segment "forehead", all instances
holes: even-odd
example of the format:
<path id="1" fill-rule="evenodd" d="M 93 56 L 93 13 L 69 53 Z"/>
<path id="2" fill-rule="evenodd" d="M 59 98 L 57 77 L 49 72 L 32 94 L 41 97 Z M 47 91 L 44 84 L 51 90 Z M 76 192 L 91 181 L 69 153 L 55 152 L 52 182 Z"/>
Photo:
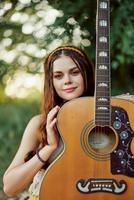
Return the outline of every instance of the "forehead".
<path id="1" fill-rule="evenodd" d="M 67 70 L 69 70 L 73 68 L 77 67 L 77 66 L 73 60 L 68 56 L 63 56 L 59 58 L 54 61 L 53 66 L 53 72 Z"/>

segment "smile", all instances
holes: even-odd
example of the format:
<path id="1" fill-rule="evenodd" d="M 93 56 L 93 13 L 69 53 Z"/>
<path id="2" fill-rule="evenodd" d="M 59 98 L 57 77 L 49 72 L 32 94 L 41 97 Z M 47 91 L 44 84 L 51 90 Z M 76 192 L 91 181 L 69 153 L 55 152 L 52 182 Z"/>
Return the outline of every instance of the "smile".
<path id="1" fill-rule="evenodd" d="M 77 87 L 73 87 L 69 88 L 63 90 L 67 93 L 70 93 L 74 91 L 76 88 Z"/>

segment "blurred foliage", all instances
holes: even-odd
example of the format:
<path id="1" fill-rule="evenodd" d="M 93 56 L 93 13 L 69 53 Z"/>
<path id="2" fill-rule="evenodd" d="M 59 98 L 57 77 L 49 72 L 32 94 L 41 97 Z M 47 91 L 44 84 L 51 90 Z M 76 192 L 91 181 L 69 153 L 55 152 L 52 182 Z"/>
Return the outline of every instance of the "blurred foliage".
<path id="1" fill-rule="evenodd" d="M 95 43 L 96 1 L 90 0 L 82 1 L 84 0 L 76 0 L 74 1 L 70 0 L 66 1 L 56 0 L 43 1 L 37 0 L 27 0 L 24 4 L 22 0 L 18 1 L 12 1 L 8 0 L 0 2 L 0 7 L 3 8 L 7 2 L 12 4 L 12 7 L 9 9 L 5 9 L 3 14 L 0 18 L 0 25 L 1 29 L 0 34 L 0 38 L 9 38 L 12 40 L 11 44 L 6 47 L 6 50 L 9 51 L 17 49 L 17 54 L 15 58 L 12 63 L 7 63 L 3 60 L 0 60 L 0 70 L 1 82 L 3 81 L 2 77 L 7 73 L 14 74 L 16 69 L 20 68 L 32 73 L 37 73 L 40 69 L 41 58 L 37 55 L 28 53 L 26 50 L 29 44 L 34 44 L 37 48 L 42 49 L 48 50 L 53 44 L 55 39 L 60 44 L 74 44 L 73 37 L 75 29 L 81 29 L 81 39 L 88 39 L 91 43 L 91 45 L 83 45 L 82 41 L 78 45 L 84 49 L 94 62 L 95 60 Z M 126 90 L 133 91 L 133 82 L 134 68 L 133 70 L 134 59 L 133 55 L 134 49 L 134 14 L 133 16 L 134 8 L 134 2 L 127 0 L 111 0 L 111 49 L 112 71 L 113 89 L 115 94 L 116 88 L 119 92 L 119 88 L 123 93 Z M 47 24 L 47 22 L 43 22 L 42 12 L 44 12 L 44 16 L 50 8 L 56 9 L 61 12 L 59 13 L 52 24 Z M 28 16 L 27 21 L 32 23 L 35 29 L 32 33 L 26 34 L 22 31 L 24 23 L 26 16 Z M 27 64 L 21 66 L 19 59 L 21 55 L 26 56 L 30 59 Z M 22 15 L 22 19 L 19 21 L 12 21 L 11 19 L 14 13 L 18 12 Z M 41 26 L 46 30 L 46 34 L 39 37 L 38 38 L 36 34 L 42 29 L 39 25 L 41 22 L 45 23 Z M 68 20 L 73 17 L 77 23 L 68 23 Z M 59 28 L 66 29 L 62 32 L 59 32 Z M 19 48 L 20 43 L 22 47 L 21 51 Z M 11 32 L 10 35 L 7 31 Z"/>
<path id="2" fill-rule="evenodd" d="M 0 180 L 2 181 L 2 177 L 5 170 L 8 167 L 12 160 L 15 154 L 21 140 L 22 135 L 27 124 L 31 117 L 39 113 L 39 104 L 36 102 L 31 102 L 28 100 L 16 100 L 6 99 L 6 102 L 0 104 L 0 145 L 0 164 L 1 168 L 0 173 Z M 4 194 L 2 196 L 2 192 L 0 192 L 0 199 L 4 200 L 5 199 Z M 0 191 L 2 191 L 2 182 L 0 184 Z"/>

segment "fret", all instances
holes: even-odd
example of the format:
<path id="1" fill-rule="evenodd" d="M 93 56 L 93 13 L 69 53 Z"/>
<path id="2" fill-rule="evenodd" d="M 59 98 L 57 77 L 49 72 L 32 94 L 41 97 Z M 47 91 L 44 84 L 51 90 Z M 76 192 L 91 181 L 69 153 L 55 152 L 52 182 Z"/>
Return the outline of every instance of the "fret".
<path id="1" fill-rule="evenodd" d="M 108 74 L 100 74 L 102 71 L 97 70 L 99 71 L 97 75 L 97 82 L 96 80 L 97 84 L 99 82 L 110 82 L 110 80 Z"/>
<path id="2" fill-rule="evenodd" d="M 97 56 L 97 59 L 99 63 L 108 64 L 109 58 L 110 57 L 101 57 Z"/>
<path id="3" fill-rule="evenodd" d="M 98 42 L 98 48 L 101 50 L 109 51 L 109 48 L 108 43 L 106 43 Z"/>
<path id="4" fill-rule="evenodd" d="M 95 104 L 96 102 L 95 109 L 95 123 L 101 125 L 99 124 L 105 125 L 110 124 L 111 105 L 110 104 L 110 96 L 111 88 L 110 90 L 111 85 L 110 74 L 110 54 L 109 41 L 110 39 L 109 34 L 110 18 L 109 5 L 109 1 L 105 0 L 97 0 L 97 6 L 98 6 L 97 10 L 96 29 L 97 27 L 96 33 L 97 31 L 96 38 L 96 77 L 95 96 Z"/>
<path id="5" fill-rule="evenodd" d="M 102 51 L 107 52 L 107 55 L 109 53 L 109 49 L 105 49 L 103 45 L 102 47 L 104 48 L 98 48 L 97 53 L 98 53 Z"/>
<path id="6" fill-rule="evenodd" d="M 97 106 L 100 105 L 111 105 L 109 104 L 110 100 L 104 101 L 98 101 L 96 98 L 96 102 Z"/>
<path id="7" fill-rule="evenodd" d="M 106 70 L 102 70 L 102 69 L 97 69 L 97 82 L 101 82 L 101 80 L 104 80 L 105 79 L 106 81 L 111 79 L 109 79 L 109 71 Z M 106 78 L 106 79 L 105 78 Z"/>
<path id="8" fill-rule="evenodd" d="M 111 97 L 109 95 L 109 90 L 106 94 L 106 90 L 105 92 L 103 91 L 100 92 L 96 91 L 96 97 L 109 97 L 107 98 Z"/>
<path id="9" fill-rule="evenodd" d="M 102 48 L 99 48 L 98 46 L 97 55 L 101 52 L 102 52 L 102 51 L 107 53 L 107 56 L 109 56 L 109 48 L 105 49 L 103 45 L 102 44 Z"/>
<path id="10" fill-rule="evenodd" d="M 109 76 L 109 71 L 107 70 L 103 70 L 97 69 L 97 75 L 96 73 L 97 79 L 96 83 L 97 82 L 103 82 L 104 80 L 109 81 L 110 81 Z"/>
<path id="11" fill-rule="evenodd" d="M 110 80 L 109 77 L 109 71 L 107 70 L 101 69 L 97 69 L 97 74 L 96 72 L 97 78 L 98 79 L 99 77 L 99 83 L 102 79 L 103 81 L 105 76 L 107 79 L 105 80 Z"/>
<path id="12" fill-rule="evenodd" d="M 96 118 L 94 119 L 97 119 L 97 116 L 95 116 Z M 108 120 L 108 116 L 107 114 L 107 118 Z M 108 112 L 108 114 L 109 114 L 109 113 Z M 104 116 L 104 115 L 103 114 L 103 116 Z M 110 120 L 110 117 L 109 118 Z"/>
<path id="13" fill-rule="evenodd" d="M 95 122 L 101 122 L 101 121 L 105 123 L 106 121 L 109 122 L 110 122 L 110 119 L 101 120 L 103 119 L 99 120 L 101 119 L 97 120 L 96 118 Z"/>
<path id="14" fill-rule="evenodd" d="M 99 93 L 99 95 L 103 96 L 107 95 L 109 92 L 111 90 L 106 90 L 106 87 L 104 91 L 104 88 L 100 88 L 96 87 L 96 93 Z M 101 93 L 101 94 L 100 95 L 100 93 Z M 102 95 L 102 93 L 103 93 L 103 94 Z M 107 93 L 107 94 L 106 94 L 106 93 Z"/>
<path id="15" fill-rule="evenodd" d="M 109 78 L 109 71 L 107 70 L 97 69 L 97 73 L 96 74 L 97 78 L 97 82 L 101 82 L 101 79 L 103 83 L 104 79 L 107 81 L 107 80 L 111 80 Z M 106 78 L 107 79 L 105 79 L 105 78 Z"/>
<path id="16" fill-rule="evenodd" d="M 110 125 L 111 119 L 110 118 L 108 119 L 96 119 L 95 122 L 96 124 L 103 125 Z M 101 131 L 101 126 L 100 129 L 97 129 Z"/>
<path id="17" fill-rule="evenodd" d="M 98 19 L 104 19 L 104 20 L 108 18 L 108 14 L 106 9 L 106 11 L 102 10 L 104 11 L 101 10 L 98 15 Z"/>
<path id="18" fill-rule="evenodd" d="M 97 81 L 97 86 L 98 88 L 99 84 L 103 86 L 104 84 L 107 84 L 108 87 L 110 85 L 108 85 L 111 81 L 106 77 L 103 78 L 103 81 L 101 77 L 98 78 L 102 80 Z M 105 87 L 106 86 L 104 86 L 104 87 Z"/>
<path id="19" fill-rule="evenodd" d="M 103 110 L 104 112 L 103 113 L 101 112 L 96 113 L 95 117 L 96 116 L 97 117 L 104 116 L 108 115 L 106 116 L 109 117 L 109 113 L 111 113 L 107 110 Z M 106 105 L 102 105 L 99 107 L 104 107 Z M 96 111 L 99 111 L 101 110 L 98 110 L 96 107 Z M 108 107 L 108 109 L 109 109 L 109 108 Z"/>
<path id="20" fill-rule="evenodd" d="M 99 48 L 98 46 L 97 52 L 97 56 L 99 52 L 104 51 L 102 52 L 107 52 L 107 53 L 109 57 L 109 48 L 105 49 L 103 45 L 102 44 L 102 48 Z"/>
<path id="21" fill-rule="evenodd" d="M 103 103 L 97 102 L 96 108 L 100 106 L 105 106 L 109 108 L 110 106 L 111 105 L 107 102 L 101 102 Z"/>
<path id="22" fill-rule="evenodd" d="M 111 82 L 108 80 L 103 80 L 105 81 L 99 80 L 101 81 L 97 81 L 97 86 L 99 84 L 103 86 L 106 86 L 104 85 Z"/>
<path id="23" fill-rule="evenodd" d="M 105 96 L 104 94 L 104 96 L 96 95 L 96 99 L 99 98 L 109 98 L 109 96 Z"/>
<path id="24" fill-rule="evenodd" d="M 100 29 L 98 33 L 98 36 L 101 37 L 105 36 L 106 37 L 109 39 L 108 36 L 109 38 L 109 30 L 108 29 L 103 27 L 104 28 L 100 27 Z"/>
<path id="25" fill-rule="evenodd" d="M 110 82 L 109 75 L 109 71 L 102 71 L 98 70 L 96 75 L 97 77 L 97 82 L 96 80 L 97 83 L 102 82 Z"/>
<path id="26" fill-rule="evenodd" d="M 95 124 L 99 126 L 100 124 L 102 126 L 111 125 L 111 121 L 107 121 L 106 123 L 106 121 L 100 122 L 101 121 L 97 122 L 95 120 Z"/>
<path id="27" fill-rule="evenodd" d="M 98 35 L 101 36 L 101 35 L 104 36 L 109 36 L 109 29 L 108 28 L 104 26 L 105 27 L 101 26 L 100 26 L 98 31 Z"/>
<path id="28" fill-rule="evenodd" d="M 110 104 L 107 102 L 101 102 L 103 103 L 96 101 L 96 108 L 98 108 L 100 106 L 105 106 L 109 108 L 110 108 Z M 109 102 L 110 102 L 110 101 L 109 100 Z"/>
<path id="29" fill-rule="evenodd" d="M 106 63 L 105 61 L 105 63 L 101 62 L 97 62 L 98 65 L 109 65 L 109 62 Z"/>
<path id="30" fill-rule="evenodd" d="M 104 113 L 104 116 L 108 117 L 109 115 L 109 113 Z M 99 115 L 103 116 L 102 115 L 102 113 L 98 113 L 97 116 Z M 101 116 L 99 116 L 99 117 L 100 117 Z"/>
<path id="31" fill-rule="evenodd" d="M 106 122 L 95 122 L 95 124 L 99 126 L 100 125 L 102 126 L 109 125 L 112 123 L 110 121 Z"/>
<path id="32" fill-rule="evenodd" d="M 104 83 L 102 82 L 106 83 L 110 83 L 111 81 L 109 79 L 108 75 L 106 76 L 99 76 L 98 79 L 100 80 L 97 80 L 97 84 L 100 83 Z M 103 77 L 103 78 L 102 79 L 102 77 Z"/>
<path id="33" fill-rule="evenodd" d="M 106 91 L 99 89 L 99 91 L 97 87 L 96 86 L 96 91 L 98 94 L 101 93 L 100 95 L 103 96 L 107 95 L 108 93 L 109 95 L 109 91 L 108 90 L 104 90 Z M 102 94 L 103 93 L 105 94 Z"/>
<path id="34" fill-rule="evenodd" d="M 97 122 L 98 121 L 104 120 L 105 122 L 105 120 L 108 121 L 112 118 L 108 117 L 105 117 L 104 116 L 96 118 Z"/>
<path id="35" fill-rule="evenodd" d="M 100 109 L 99 111 L 97 109 L 96 114 L 97 116 L 99 112 L 99 114 L 101 113 L 102 115 L 105 114 L 103 115 L 109 114 L 110 111 L 108 109 L 107 112 L 105 111 L 106 112 L 100 112 Z"/>
<path id="36" fill-rule="evenodd" d="M 105 121 L 109 122 L 111 118 L 100 118 L 102 119 L 97 119 L 94 121 L 98 122 L 102 121 L 105 122 Z"/>

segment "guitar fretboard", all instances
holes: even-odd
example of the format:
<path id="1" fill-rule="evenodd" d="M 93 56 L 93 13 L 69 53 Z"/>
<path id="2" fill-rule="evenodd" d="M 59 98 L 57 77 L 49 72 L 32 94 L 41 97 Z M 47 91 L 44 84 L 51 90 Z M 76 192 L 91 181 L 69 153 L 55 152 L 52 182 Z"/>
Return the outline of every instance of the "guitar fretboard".
<path id="1" fill-rule="evenodd" d="M 96 106 L 95 111 L 95 124 L 98 125 L 109 125 L 111 120 L 110 117 L 110 98 L 111 92 L 110 71 L 110 44 L 109 46 L 110 38 L 110 4 L 109 0 L 97 0 L 97 7 L 96 26 L 96 77 L 95 96 L 96 103 L 95 106 Z"/>

